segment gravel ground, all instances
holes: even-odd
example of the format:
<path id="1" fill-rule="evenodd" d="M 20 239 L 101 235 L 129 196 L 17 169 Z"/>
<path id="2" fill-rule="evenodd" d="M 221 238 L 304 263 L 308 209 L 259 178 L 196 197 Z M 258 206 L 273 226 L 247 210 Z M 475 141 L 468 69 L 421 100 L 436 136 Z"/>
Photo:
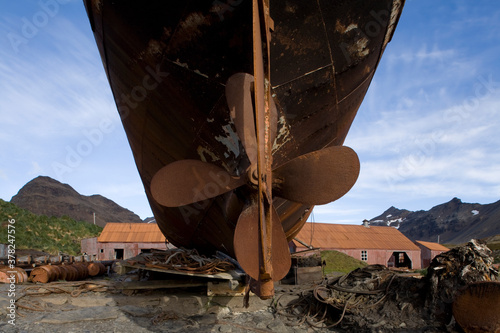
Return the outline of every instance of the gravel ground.
<path id="1" fill-rule="evenodd" d="M 190 281 L 146 280 L 138 274 L 85 282 L 37 284 L 29 283 L 17 285 L 0 284 L 0 332 L 36 332 L 49 333 L 66 332 L 241 332 L 368 332 L 372 333 L 399 332 L 462 332 L 452 314 L 452 302 L 465 286 L 478 282 L 498 283 L 499 273 L 492 265 L 491 251 L 481 242 L 472 241 L 463 246 L 455 248 L 436 257 L 432 262 L 425 278 L 416 278 L 411 274 L 397 273 L 379 265 L 372 265 L 352 272 L 340 278 L 326 280 L 313 293 L 310 285 L 293 286 L 276 284 L 276 300 L 261 300 L 255 296 L 250 297 L 249 308 L 244 308 L 242 296 L 206 296 L 218 288 L 217 282 L 212 284 L 187 288 L 172 288 Z M 339 328 L 317 328 L 298 321 L 315 315 L 335 321 L 340 317 Z M 76 288 L 89 287 L 89 283 L 102 289 L 69 289 L 70 285 Z M 483 320 L 482 325 L 493 325 L 494 316 Z M 8 306 L 16 299 L 17 309 L 11 311 Z M 272 306 L 278 303 L 282 306 L 277 313 Z M 58 293 L 61 289 L 66 287 L 66 292 Z M 480 308 L 482 304 L 477 303 L 473 307 Z"/>
<path id="2" fill-rule="evenodd" d="M 39 332 L 43 333 L 72 332 L 181 332 L 278 332 L 344 332 L 324 329 L 314 329 L 306 324 L 296 326 L 296 320 L 273 314 L 270 300 L 264 301 L 256 297 L 250 297 L 250 308 L 243 308 L 243 297 L 206 297 L 206 289 L 176 290 L 168 290 L 164 289 L 135 292 L 125 294 L 121 292 L 85 292 L 74 298 L 68 293 L 39 296 L 24 296 L 18 302 L 19 306 L 15 313 L 15 326 L 9 323 L 9 310 L 8 285 L 0 285 L 0 293 L 1 315 L 0 332 Z M 32 284 L 16 286 L 17 297 L 22 293 L 24 288 Z M 284 291 L 278 287 L 277 294 Z M 295 296 L 286 296 L 293 300 Z"/>

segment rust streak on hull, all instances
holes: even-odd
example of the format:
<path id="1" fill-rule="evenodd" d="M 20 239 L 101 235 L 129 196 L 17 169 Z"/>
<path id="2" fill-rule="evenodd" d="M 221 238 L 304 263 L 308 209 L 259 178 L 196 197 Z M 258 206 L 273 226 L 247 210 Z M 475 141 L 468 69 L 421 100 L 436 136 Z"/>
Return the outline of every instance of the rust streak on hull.
<path id="1" fill-rule="evenodd" d="M 225 94 L 225 84 L 234 73 L 253 73 L 252 20 L 252 2 L 243 0 L 222 5 L 218 2 L 194 1 L 184 2 L 87 0 L 85 4 L 100 53 L 129 142 L 149 201 L 159 227 L 173 245 L 197 249 L 201 252 L 222 251 L 234 256 L 233 236 L 238 218 L 251 197 L 248 189 L 243 186 L 209 199 L 179 207 L 165 207 L 155 201 L 151 192 L 151 179 L 163 167 L 175 161 L 192 159 L 210 163 L 223 169 L 233 177 L 243 177 L 251 164 L 231 118 Z M 352 122 L 368 88 L 386 44 L 390 39 L 402 9 L 402 2 L 398 0 L 370 1 L 329 1 L 273 0 L 270 4 L 270 15 L 274 22 L 270 48 L 271 94 L 277 109 L 276 137 L 272 145 L 273 170 L 295 158 L 328 147 L 342 145 Z M 289 242 L 300 230 L 313 207 L 274 196 L 272 200 Z"/>

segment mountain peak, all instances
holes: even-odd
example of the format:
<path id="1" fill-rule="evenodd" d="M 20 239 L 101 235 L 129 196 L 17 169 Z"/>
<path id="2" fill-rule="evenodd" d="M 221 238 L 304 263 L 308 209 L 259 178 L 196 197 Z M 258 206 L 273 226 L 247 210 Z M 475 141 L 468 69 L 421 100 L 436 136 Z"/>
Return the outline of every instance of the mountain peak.
<path id="1" fill-rule="evenodd" d="M 456 197 L 455 197 L 448 202 L 445 204 L 452 205 L 458 205 L 463 204 L 462 200 Z"/>
<path id="2" fill-rule="evenodd" d="M 392 206 L 381 215 L 370 220 L 371 224 L 376 225 L 388 225 L 396 227 L 406 236 L 412 240 L 433 241 L 437 241 L 438 235 L 442 242 L 456 244 L 466 242 L 473 238 L 482 238 L 495 235 L 500 234 L 500 225 L 497 220 L 500 220 L 500 201 L 490 204 L 483 205 L 476 203 L 465 203 L 460 199 L 455 197 L 448 202 L 433 207 L 427 211 L 422 210 L 414 212 L 404 210 L 400 210 Z"/>
<path id="3" fill-rule="evenodd" d="M 84 196 L 80 194 L 69 185 L 65 184 L 46 176 L 38 176 L 30 181 L 22 187 L 16 195 L 12 197 L 11 202 L 22 208 L 26 209 L 36 214 L 43 215 L 61 217 L 66 215 L 76 220 L 81 220 L 94 224 L 94 214 L 96 225 L 103 226 L 108 222 L 132 222 L 139 223 L 143 221 L 135 214 L 129 210 L 120 206 L 111 200 L 99 195 Z"/>
<path id="4" fill-rule="evenodd" d="M 391 226 L 399 228 L 401 222 L 405 219 L 407 215 L 411 213 L 411 212 L 405 209 L 399 209 L 393 206 L 392 206 L 380 215 L 374 218 L 369 221 L 371 225 L 380 226 Z"/>

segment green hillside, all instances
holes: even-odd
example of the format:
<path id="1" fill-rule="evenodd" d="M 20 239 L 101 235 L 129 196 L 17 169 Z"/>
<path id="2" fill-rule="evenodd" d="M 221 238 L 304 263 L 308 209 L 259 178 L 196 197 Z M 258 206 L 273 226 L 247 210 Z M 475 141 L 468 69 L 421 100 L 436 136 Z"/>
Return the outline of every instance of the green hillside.
<path id="1" fill-rule="evenodd" d="M 80 221 L 76 221 L 66 216 L 59 218 L 42 215 L 36 215 L 11 203 L 0 199 L 0 243 L 8 244 L 8 224 L 15 225 L 15 242 L 16 250 L 25 249 L 33 249 L 55 254 L 62 252 L 67 254 L 76 255 L 80 253 L 80 240 L 84 238 L 95 237 L 102 231 L 101 227 Z M 9 223 L 9 220 L 15 220 L 15 223 Z"/>
<path id="2" fill-rule="evenodd" d="M 367 263 L 353 258 L 343 253 L 336 251 L 321 251 L 321 256 L 322 260 L 326 262 L 325 271 L 325 275 L 334 272 L 338 272 L 349 273 L 357 268 L 361 268 L 367 266 Z"/>

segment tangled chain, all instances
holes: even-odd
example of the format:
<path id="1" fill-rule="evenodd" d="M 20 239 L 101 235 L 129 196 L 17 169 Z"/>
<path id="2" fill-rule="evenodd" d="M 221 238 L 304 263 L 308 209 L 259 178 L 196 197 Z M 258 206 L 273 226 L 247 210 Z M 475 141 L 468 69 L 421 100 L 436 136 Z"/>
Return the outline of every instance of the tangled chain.
<path id="1" fill-rule="evenodd" d="M 346 275 L 334 279 L 330 281 L 326 280 L 312 289 L 302 292 L 297 300 L 293 301 L 286 305 L 281 304 L 280 297 L 273 302 L 273 307 L 276 312 L 282 315 L 295 318 L 301 318 L 296 325 L 300 325 L 306 322 L 311 326 L 318 328 L 331 328 L 341 323 L 347 311 L 348 312 L 355 313 L 377 306 L 385 299 L 396 274 L 379 265 L 372 265 L 364 268 L 353 271 Z M 333 317 L 339 317 L 337 321 L 331 323 Z"/>

